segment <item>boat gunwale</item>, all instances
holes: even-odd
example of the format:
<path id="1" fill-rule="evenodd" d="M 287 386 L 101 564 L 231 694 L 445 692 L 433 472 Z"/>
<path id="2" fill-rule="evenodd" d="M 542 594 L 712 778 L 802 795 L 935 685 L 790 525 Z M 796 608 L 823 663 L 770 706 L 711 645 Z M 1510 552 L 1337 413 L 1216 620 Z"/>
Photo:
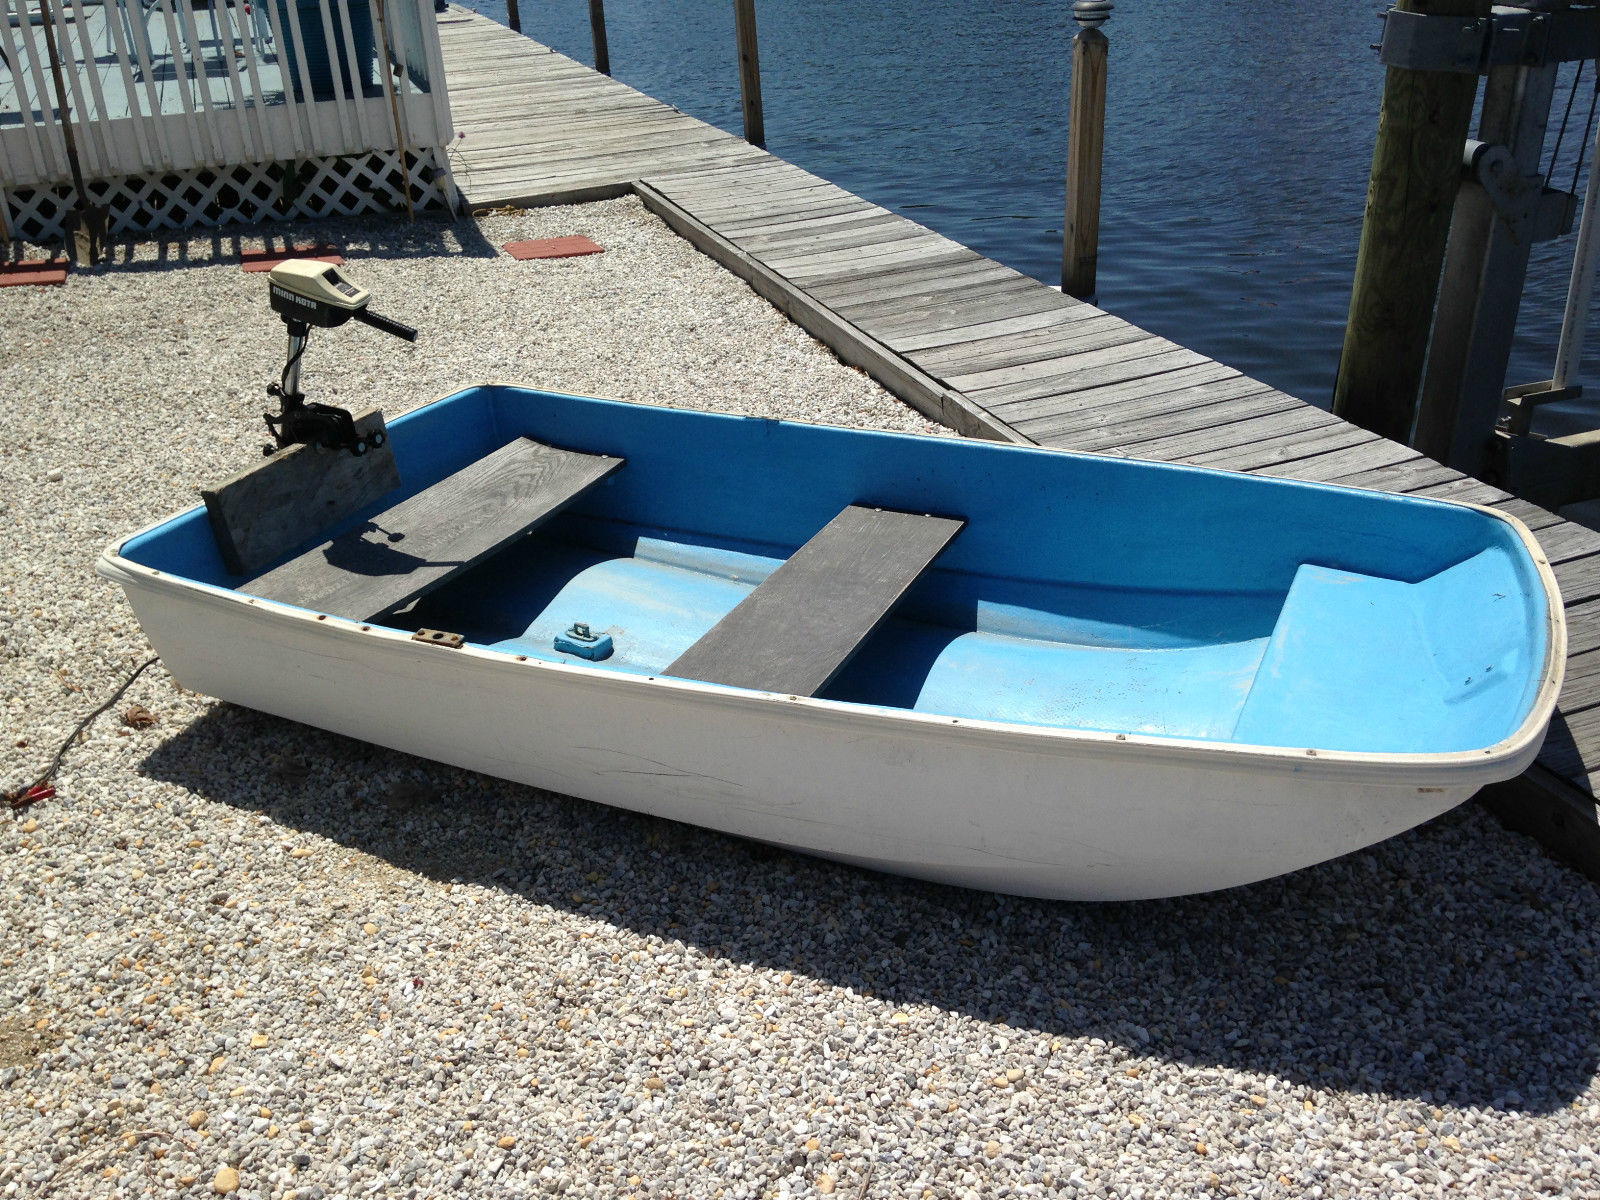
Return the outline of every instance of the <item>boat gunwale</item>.
<path id="1" fill-rule="evenodd" d="M 1475 510 L 1509 525 L 1523 543 L 1542 584 L 1545 603 L 1545 655 L 1535 696 L 1517 730 L 1491 746 L 1444 752 L 1368 752 L 1175 737 L 1131 731 L 1122 732 L 950 716 L 913 710 L 732 687 L 661 675 L 639 675 L 540 659 L 470 643 L 452 652 L 513 669 L 526 667 L 563 672 L 606 686 L 656 688 L 726 704 L 781 703 L 823 718 L 883 722 L 906 731 L 933 732 L 946 737 L 957 731 L 1034 747 L 1048 746 L 1066 751 L 1104 747 L 1114 753 L 1170 759 L 1175 751 L 1234 769 L 1246 765 L 1314 773 L 1321 778 L 1361 778 L 1401 771 L 1416 775 L 1429 770 L 1467 777 L 1426 786 L 1459 786 L 1480 775 L 1484 784 L 1508 777 L 1502 765 L 1520 760 L 1519 772 L 1535 758 L 1552 718 L 1564 677 L 1567 637 L 1559 586 L 1545 552 L 1525 524 L 1511 514 L 1475 503 L 1391 493 L 1343 485 L 1272 477 L 1263 484 L 1395 496 L 1409 502 Z M 317 612 L 147 567 L 123 556 L 122 549 L 131 542 L 197 510 L 196 505 L 110 542 L 96 564 L 96 574 L 124 586 L 133 579 L 161 591 L 173 588 L 361 638 L 412 643 L 412 634 L 395 628 Z M 1144 469 L 1231 475 L 1244 474 L 1213 468 L 992 441 L 997 450 L 1138 463 Z M 633 407 L 635 402 L 551 392 L 504 380 L 467 385 L 408 411 L 396 420 L 478 389 L 499 388 Z M 711 409 L 692 412 L 898 438 L 924 438 L 932 435 L 873 430 L 801 420 L 754 417 Z"/>

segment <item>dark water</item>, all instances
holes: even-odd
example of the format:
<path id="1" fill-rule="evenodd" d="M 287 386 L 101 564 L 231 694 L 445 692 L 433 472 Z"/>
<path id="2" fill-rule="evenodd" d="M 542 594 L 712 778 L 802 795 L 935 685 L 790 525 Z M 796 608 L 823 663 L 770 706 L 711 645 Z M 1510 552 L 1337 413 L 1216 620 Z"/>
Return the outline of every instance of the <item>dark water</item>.
<path id="1" fill-rule="evenodd" d="M 1111 41 L 1098 303 L 1104 308 L 1310 401 L 1328 404 L 1345 322 L 1383 78 L 1374 50 L 1383 2 L 1128 0 L 1103 29 Z M 1070 42 L 1075 29 L 1067 0 L 912 0 L 761 2 L 758 17 L 768 150 L 1045 282 L 1059 282 Z M 610 62 L 616 78 L 726 130 L 741 132 L 732 0 L 608 0 Z M 1550 377 L 1574 244 L 1572 236 L 1536 248 L 1508 384 Z M 581 0 L 522 0 L 524 32 L 592 66 L 588 5 Z M 1569 185 L 1593 91 L 1581 87 L 1553 182 Z M 505 20 L 504 0 L 468 0 L 495 20 Z M 1551 139 L 1568 95 L 1566 74 L 1558 90 Z M 1585 379 L 1600 369 L 1599 343 L 1585 359 Z"/>

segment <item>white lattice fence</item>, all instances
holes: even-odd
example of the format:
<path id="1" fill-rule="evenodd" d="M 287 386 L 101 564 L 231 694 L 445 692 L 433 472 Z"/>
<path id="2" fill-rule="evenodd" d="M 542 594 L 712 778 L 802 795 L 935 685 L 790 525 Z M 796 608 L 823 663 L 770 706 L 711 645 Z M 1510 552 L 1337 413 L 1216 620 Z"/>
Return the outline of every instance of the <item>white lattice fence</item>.
<path id="1" fill-rule="evenodd" d="M 110 206 L 110 232 L 121 233 L 405 210 L 404 172 L 410 175 L 412 203 L 418 211 L 454 211 L 454 189 L 442 150 L 428 149 L 403 155 L 396 151 L 375 151 L 364 156 L 312 159 L 296 164 L 270 163 L 199 169 L 148 177 L 125 176 L 87 182 L 91 203 Z M 65 234 L 64 219 L 77 201 L 71 187 L 0 191 L 10 235 L 26 242 L 59 241 Z M 293 166 L 293 178 L 286 181 L 287 168 Z"/>

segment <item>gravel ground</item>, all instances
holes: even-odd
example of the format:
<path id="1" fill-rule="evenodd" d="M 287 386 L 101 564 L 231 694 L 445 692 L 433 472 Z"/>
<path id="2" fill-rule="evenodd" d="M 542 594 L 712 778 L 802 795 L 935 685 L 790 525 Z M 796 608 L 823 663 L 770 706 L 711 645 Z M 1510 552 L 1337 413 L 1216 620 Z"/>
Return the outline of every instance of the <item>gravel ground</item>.
<path id="1" fill-rule="evenodd" d="M 878 876 L 405 758 L 184 692 L 156 667 L 67 756 L 57 796 L 0 825 L 0 1197 L 436 1196 L 842 1197 L 1600 1195 L 1596 1158 L 1600 903 L 1592 886 L 1471 806 L 1372 850 L 1249 889 L 1170 902 L 1090 906 L 1017 900 Z M 0 555 L 0 791 L 19 785 L 148 649 L 118 591 L 91 576 L 92 560 L 111 537 L 193 502 L 193 488 L 253 459 L 281 339 L 260 279 L 228 265 L 233 236 L 142 244 L 63 289 L 0 291 Z M 312 396 L 405 409 L 470 380 L 492 376 L 637 399 L 933 432 L 924 421 L 835 359 L 629 200 L 414 228 L 357 224 L 312 230 L 348 243 L 351 274 L 374 287 L 377 307 L 425 330 L 415 349 L 352 326 L 314 341 L 305 381 Z M 519 265 L 491 252 L 506 239 L 580 232 L 609 247 L 596 258 Z"/>

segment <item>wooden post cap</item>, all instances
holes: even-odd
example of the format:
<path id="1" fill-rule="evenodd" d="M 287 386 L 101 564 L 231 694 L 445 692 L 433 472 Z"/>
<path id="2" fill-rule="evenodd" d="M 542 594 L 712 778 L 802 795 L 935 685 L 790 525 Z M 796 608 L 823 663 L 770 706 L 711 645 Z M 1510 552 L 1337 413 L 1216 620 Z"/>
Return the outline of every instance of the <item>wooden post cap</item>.
<path id="1" fill-rule="evenodd" d="M 1078 0 L 1073 6 L 1073 17 L 1078 23 L 1086 28 L 1096 28 L 1104 23 L 1110 16 L 1115 5 L 1109 0 Z"/>

